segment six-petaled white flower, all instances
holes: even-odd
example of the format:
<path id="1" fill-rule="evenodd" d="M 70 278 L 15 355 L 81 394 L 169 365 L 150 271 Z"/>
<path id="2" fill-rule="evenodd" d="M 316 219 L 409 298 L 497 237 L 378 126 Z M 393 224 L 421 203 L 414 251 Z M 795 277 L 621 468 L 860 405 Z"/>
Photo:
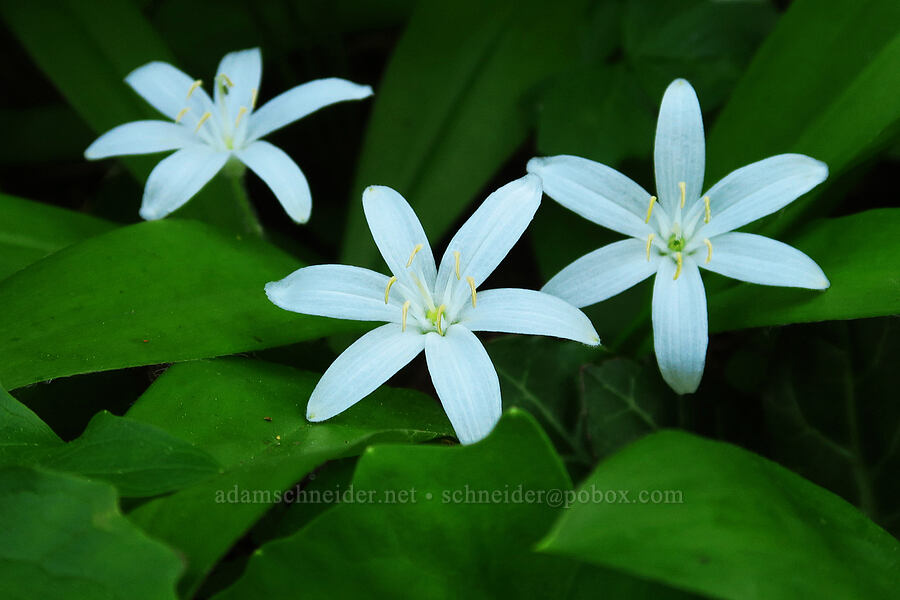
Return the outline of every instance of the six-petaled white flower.
<path id="1" fill-rule="evenodd" d="M 153 168 L 145 187 L 140 214 L 146 220 L 163 218 L 184 204 L 193 196 L 231 160 L 238 160 L 255 172 L 269 187 L 292 219 L 299 223 L 307 222 L 311 209 L 311 197 L 308 184 L 301 170 L 282 150 L 260 138 L 325 106 L 341 101 L 361 99 L 372 95 L 371 87 L 336 78 L 310 81 L 281 94 L 255 110 L 261 75 L 261 56 L 259 48 L 228 53 L 220 63 L 214 82 L 214 101 L 202 87 L 202 81 L 193 79 L 167 62 L 150 62 L 126 76 L 126 82 L 151 105 L 173 121 L 149 120 L 123 124 L 102 135 L 84 152 L 87 159 L 178 150 Z"/>
<path id="2" fill-rule="evenodd" d="M 427 366 L 439 398 L 461 443 L 474 443 L 487 435 L 501 416 L 501 398 L 498 378 L 488 354 L 472 331 L 487 331 L 557 336 L 597 346 L 599 339 L 588 318 L 579 310 L 556 297 L 537 291 L 521 289 L 477 290 L 521 236 L 537 210 L 542 195 L 539 177 L 529 175 L 507 184 L 489 196 L 451 240 L 438 269 L 422 226 L 410 206 L 394 189 L 373 185 L 363 192 L 364 211 L 374 239 L 393 276 L 389 277 L 364 268 L 341 265 L 318 265 L 300 269 L 284 279 L 265 286 L 269 299 L 282 308 L 301 313 L 346 319 L 389 322 L 364 335 L 339 356 L 322 377 L 308 401 L 307 416 L 310 421 L 321 421 L 337 415 L 373 391 L 425 349 Z"/>
<path id="3" fill-rule="evenodd" d="M 528 163 L 528 171 L 541 177 L 547 194 L 562 205 L 596 223 L 634 238 L 609 244 L 578 259 L 552 278 L 542 289 L 581 308 L 614 296 L 654 274 L 652 317 L 656 357 L 664 379 L 679 394 L 695 392 L 703 375 L 708 338 L 706 299 L 699 268 L 757 284 L 823 289 L 830 285 L 822 270 L 805 254 L 785 244 L 761 236 L 731 231 L 778 210 L 826 179 L 828 171 L 826 164 L 798 153 L 773 156 L 734 171 L 701 195 L 705 164 L 705 145 L 702 117 L 697 96 L 687 80 L 675 80 L 665 92 L 658 117 L 654 154 L 657 199 L 621 173 L 604 165 L 574 156 L 535 158 Z"/>

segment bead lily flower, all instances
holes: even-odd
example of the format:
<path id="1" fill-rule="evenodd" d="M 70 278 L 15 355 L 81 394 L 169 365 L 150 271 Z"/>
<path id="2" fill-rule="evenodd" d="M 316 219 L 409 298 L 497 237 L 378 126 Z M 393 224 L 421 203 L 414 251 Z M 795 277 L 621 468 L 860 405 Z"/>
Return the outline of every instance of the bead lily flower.
<path id="1" fill-rule="evenodd" d="M 150 174 L 144 192 L 140 215 L 147 220 L 160 219 L 179 208 L 192 197 L 231 160 L 250 168 L 267 184 L 294 222 L 306 223 L 311 211 L 311 196 L 307 181 L 300 169 L 282 150 L 260 138 L 325 106 L 338 102 L 365 98 L 372 94 L 371 87 L 336 78 L 314 80 L 280 94 L 259 108 L 255 109 L 261 77 L 261 54 L 258 48 L 228 53 L 220 62 L 214 82 L 214 100 L 202 89 L 202 81 L 194 79 L 166 62 L 151 62 L 130 73 L 125 81 L 150 104 L 172 121 L 154 120 L 135 121 L 118 126 L 103 135 L 86 149 L 85 157 L 90 159 L 178 150 L 158 164 Z"/>
<path id="2" fill-rule="evenodd" d="M 658 198 L 616 170 L 584 158 L 565 156 L 531 159 L 527 170 L 542 177 L 546 193 L 560 204 L 598 224 L 633 238 L 607 245 L 576 260 L 551 279 L 542 289 L 582 308 L 613 296 L 655 274 L 652 305 L 652 318 L 656 356 L 663 378 L 679 395 L 697 390 L 704 368 L 708 338 L 706 298 L 699 268 L 756 284 L 822 289 L 830 285 L 822 270 L 807 255 L 787 245 L 762 236 L 732 231 L 782 208 L 826 179 L 827 165 L 804 155 L 786 154 L 770 157 L 733 171 L 702 195 L 706 146 L 698 97 L 688 82 L 680 78 L 669 85 L 663 97 L 656 130 L 654 158 Z"/>
<path id="3" fill-rule="evenodd" d="M 597 346 L 599 339 L 588 318 L 579 310 L 556 297 L 537 291 L 521 289 L 477 290 L 525 231 L 541 201 L 541 179 L 529 174 L 500 188 L 488 197 L 450 241 L 438 269 L 422 226 L 410 206 L 394 189 L 371 185 L 363 194 L 364 211 L 375 242 L 393 275 L 389 277 L 364 268 L 341 265 L 319 265 L 302 268 L 284 279 L 265 286 L 269 299 L 279 307 L 301 313 L 345 319 L 388 322 L 361 337 L 337 358 L 318 383 L 308 402 L 307 419 L 316 422 L 331 418 L 364 398 L 424 350 L 433 384 L 459 440 L 465 444 L 478 441 L 489 433 L 502 414 L 499 379 L 486 351 L 472 331 L 487 331 L 557 336 Z"/>

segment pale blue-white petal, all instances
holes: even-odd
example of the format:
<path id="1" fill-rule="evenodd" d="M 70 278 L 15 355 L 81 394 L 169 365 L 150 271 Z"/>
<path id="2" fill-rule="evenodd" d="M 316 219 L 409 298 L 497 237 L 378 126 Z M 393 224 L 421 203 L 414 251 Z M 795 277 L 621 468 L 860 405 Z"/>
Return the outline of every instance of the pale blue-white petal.
<path id="1" fill-rule="evenodd" d="M 385 304 L 384 297 L 389 278 L 384 275 L 364 268 L 345 265 L 315 265 L 299 269 L 282 280 L 268 283 L 265 287 L 266 296 L 276 305 L 287 310 L 305 314 L 351 320 L 401 322 L 402 304 L 398 294 L 393 294 Z"/>
<path id="2" fill-rule="evenodd" d="M 130 73 L 125 80 L 136 92 L 161 113 L 174 120 L 185 107 L 191 108 L 184 121 L 190 125 L 196 122 L 202 114 L 211 104 L 208 94 L 201 88 L 196 88 L 188 99 L 188 92 L 191 91 L 194 80 L 186 74 L 170 64 L 164 62 L 154 61 L 138 68 Z"/>
<path id="3" fill-rule="evenodd" d="M 484 347 L 474 334 L 465 327 L 457 324 L 448 328 L 444 337 L 432 332 L 426 335 L 425 350 L 428 367 L 437 394 L 461 444 L 470 444 L 479 441 L 488 435 L 500 418 L 502 408 L 498 376 Z"/>
<path id="4" fill-rule="evenodd" d="M 652 317 L 655 352 L 661 374 L 670 387 L 679 394 L 693 393 L 699 385 L 704 369 L 708 339 L 707 310 L 705 291 L 697 265 L 691 257 L 684 256 L 682 269 L 678 279 L 674 279 L 677 264 L 670 258 L 662 258 L 654 286 L 652 304 Z"/>
<path id="5" fill-rule="evenodd" d="M 519 239 L 533 218 L 540 204 L 542 193 L 541 180 L 537 175 L 529 174 L 503 186 L 488 196 L 452 238 L 444 254 L 439 268 L 436 289 L 438 294 L 442 294 L 451 278 L 456 278 L 456 252 L 459 252 L 459 269 L 461 280 L 471 277 L 477 287 L 490 275 Z M 466 285 L 456 285 L 456 289 L 465 295 Z M 445 302 L 455 305 L 448 297 Z"/>
<path id="6" fill-rule="evenodd" d="M 227 89 L 225 102 L 228 109 L 230 122 L 234 122 L 242 106 L 248 110 L 252 110 L 251 102 L 258 91 L 260 86 L 262 65 L 260 48 L 253 48 L 226 54 L 221 60 L 217 70 L 217 78 L 223 75 L 234 85 Z M 214 97 L 218 104 L 224 87 L 217 81 L 215 87 Z"/>
<path id="7" fill-rule="evenodd" d="M 826 289 L 830 284 L 821 268 L 806 254 L 788 245 L 766 237 L 748 233 L 732 232 L 713 237 L 711 241 L 713 248 L 710 262 L 706 263 L 698 259 L 699 266 L 726 276 L 756 284 L 817 289 Z"/>
<path id="8" fill-rule="evenodd" d="M 583 256 L 568 265 L 543 286 L 542 291 L 562 299 L 576 307 L 589 306 L 618 294 L 649 277 L 657 271 L 660 256 L 653 247 L 648 260 L 645 241 L 629 239 L 609 244 Z"/>
<path id="9" fill-rule="evenodd" d="M 293 160 L 279 148 L 265 141 L 257 141 L 242 149 L 235 151 L 235 155 L 260 177 L 267 185 L 276 197 L 292 220 L 298 223 L 304 223 L 308 221 L 311 211 L 311 193 L 305 176 Z"/>
<path id="10" fill-rule="evenodd" d="M 257 139 L 310 114 L 324 107 L 338 102 L 362 99 L 372 95 L 372 88 L 367 85 L 361 85 L 339 78 L 329 78 L 311 81 L 293 88 L 273 98 L 251 115 L 247 139 Z"/>
<path id="11" fill-rule="evenodd" d="M 92 143 L 85 151 L 85 159 L 94 160 L 114 156 L 144 154 L 160 152 L 181 148 L 198 141 L 189 128 L 182 125 L 164 121 L 149 120 L 126 123 L 118 126 L 105 133 Z"/>
<path id="12" fill-rule="evenodd" d="M 616 170 L 599 163 L 575 156 L 560 155 L 542 158 L 531 158 L 526 169 L 542 178 L 544 193 L 566 208 L 595 223 L 626 235 L 646 238 L 653 229 L 644 222 L 649 207 L 651 195 L 639 185 Z"/>
<path id="13" fill-rule="evenodd" d="M 423 350 L 426 336 L 417 331 L 402 332 L 400 324 L 388 323 L 368 332 L 346 349 L 328 368 L 311 394 L 307 408 L 307 420 L 315 422 L 324 421 L 342 412 L 371 393 L 407 364 Z"/>
<path id="14" fill-rule="evenodd" d="M 153 220 L 162 218 L 179 208 L 198 192 L 207 182 L 219 172 L 229 158 L 229 153 L 215 151 L 206 146 L 197 145 L 184 148 L 165 158 L 153 169 L 145 186 L 140 214 L 145 220 Z"/>
<path id="15" fill-rule="evenodd" d="M 666 89 L 660 108 L 657 125 L 654 149 L 654 162 L 658 197 L 669 214 L 674 214 L 681 201 L 680 181 L 685 183 L 685 211 L 689 209 L 699 199 L 703 184 L 705 165 L 705 143 L 702 116 L 698 98 L 690 83 L 683 79 L 676 79 Z"/>
<path id="16" fill-rule="evenodd" d="M 362 197 L 364 212 L 375 243 L 391 272 L 415 289 L 409 278 L 411 273 L 421 272 L 425 279 L 425 284 L 430 288 L 435 280 L 436 268 L 431 248 L 422 226 L 410 205 L 397 191 L 385 186 L 370 186 L 365 189 Z M 419 248 L 410 265 L 410 258 L 417 247 Z"/>
<path id="17" fill-rule="evenodd" d="M 554 296 L 534 290 L 507 288 L 477 292 L 475 307 L 468 303 L 460 313 L 459 322 L 472 331 L 485 331 L 550 336 L 578 341 L 592 346 L 600 343 L 599 336 L 587 316 L 581 311 L 570 304 Z"/>
<path id="18" fill-rule="evenodd" d="M 798 154 L 784 154 L 770 157 L 735 170 L 713 186 L 706 194 L 710 199 L 710 222 L 699 229 L 697 235 L 709 238 L 745 225 L 782 208 L 826 179 L 828 174 L 827 164 L 807 156 Z"/>

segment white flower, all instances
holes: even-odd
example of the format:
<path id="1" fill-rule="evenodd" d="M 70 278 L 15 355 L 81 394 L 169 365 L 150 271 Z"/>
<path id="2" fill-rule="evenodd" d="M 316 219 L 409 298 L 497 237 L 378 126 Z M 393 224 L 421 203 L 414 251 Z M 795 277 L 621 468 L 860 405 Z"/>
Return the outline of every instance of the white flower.
<path id="1" fill-rule="evenodd" d="M 126 82 L 153 107 L 173 121 L 149 120 L 126 123 L 108 131 L 86 149 L 85 157 L 90 159 L 178 150 L 153 168 L 145 187 L 140 215 L 146 220 L 162 218 L 179 208 L 193 196 L 233 158 L 250 168 L 267 184 L 292 219 L 299 223 L 307 222 L 311 209 L 311 197 L 307 181 L 298 166 L 280 149 L 260 138 L 323 107 L 340 101 L 362 99 L 373 94 L 370 87 L 335 78 L 310 81 L 281 94 L 255 110 L 261 75 L 261 54 L 258 48 L 228 53 L 220 62 L 214 82 L 214 101 L 202 87 L 202 81 L 193 79 L 167 62 L 150 62 L 126 76 Z"/>
<path id="2" fill-rule="evenodd" d="M 652 309 L 655 350 L 660 370 L 668 384 L 679 394 L 695 392 L 703 374 L 708 337 L 706 299 L 699 268 L 757 284 L 823 289 L 830 285 L 823 272 L 808 256 L 788 245 L 757 235 L 731 231 L 778 210 L 826 179 L 827 165 L 804 155 L 787 154 L 770 157 L 732 172 L 702 195 L 706 146 L 698 97 L 688 82 L 680 78 L 669 85 L 662 100 L 656 133 L 654 157 L 658 201 L 632 180 L 605 165 L 574 156 L 535 158 L 528 163 L 528 171 L 542 177 L 546 194 L 564 206 L 593 222 L 634 238 L 609 244 L 572 262 L 541 289 L 582 308 L 613 296 L 655 274 Z"/>
<path id="3" fill-rule="evenodd" d="M 597 346 L 599 339 L 588 318 L 579 310 L 556 297 L 533 290 L 515 289 L 476 291 L 521 236 L 539 206 L 542 192 L 539 178 L 531 174 L 507 184 L 489 196 L 451 240 L 438 269 L 422 227 L 411 207 L 394 189 L 373 185 L 363 192 L 364 211 L 374 239 L 393 276 L 389 277 L 363 268 L 341 265 L 318 265 L 300 269 L 283 280 L 266 285 L 267 297 L 279 307 L 301 313 L 346 319 L 389 322 L 364 335 L 337 358 L 322 377 L 309 399 L 307 419 L 320 422 L 340 413 L 376 389 L 424 349 L 428 368 L 439 398 L 461 442 L 471 444 L 488 435 L 502 413 L 499 380 L 486 351 L 472 331 L 488 331 L 558 336 Z"/>

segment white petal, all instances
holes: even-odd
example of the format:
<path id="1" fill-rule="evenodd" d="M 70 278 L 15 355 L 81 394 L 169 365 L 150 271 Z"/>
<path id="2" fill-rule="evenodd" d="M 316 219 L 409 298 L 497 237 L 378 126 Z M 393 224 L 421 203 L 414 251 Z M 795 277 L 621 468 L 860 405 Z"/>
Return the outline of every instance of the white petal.
<path id="1" fill-rule="evenodd" d="M 711 216 L 710 222 L 702 227 L 702 236 L 709 238 L 745 225 L 782 208 L 826 179 L 828 174 L 827 164 L 807 156 L 798 154 L 784 154 L 767 158 L 733 171 L 713 186 L 706 194 L 710 198 Z"/>
<path id="2" fill-rule="evenodd" d="M 618 294 L 642 281 L 657 271 L 660 255 L 652 248 L 648 261 L 646 250 L 646 242 L 634 239 L 627 239 L 607 245 L 585 255 L 574 261 L 559 272 L 540 290 L 560 298 L 579 308 L 589 306 Z"/>
<path id="3" fill-rule="evenodd" d="M 546 158 L 533 158 L 528 162 L 527 171 L 541 176 L 544 193 L 566 208 L 595 223 L 626 235 L 646 238 L 653 229 L 644 222 L 651 195 L 639 185 L 624 175 L 605 165 L 575 156 L 560 155 Z"/>
<path id="4" fill-rule="evenodd" d="M 260 177 L 269 187 L 292 220 L 298 223 L 308 222 L 311 210 L 311 193 L 305 176 L 293 160 L 279 148 L 265 141 L 257 141 L 242 149 L 235 152 L 236 156 Z"/>
<path id="5" fill-rule="evenodd" d="M 353 320 L 401 322 L 402 303 L 396 293 L 390 296 L 388 304 L 384 302 L 384 295 L 389 280 L 386 276 L 364 268 L 344 265 L 315 265 L 299 269 L 280 281 L 268 283 L 265 288 L 268 298 L 279 307 L 298 313 Z"/>
<path id="6" fill-rule="evenodd" d="M 370 186 L 365 189 L 362 197 L 364 212 L 375 243 L 391 272 L 415 289 L 414 285 L 408 280 L 411 271 L 406 267 L 415 248 L 421 246 L 416 253 L 410 269 L 423 272 L 425 283 L 430 289 L 435 281 L 436 268 L 431 248 L 422 226 L 410 205 L 397 191 L 385 186 Z"/>
<path id="7" fill-rule="evenodd" d="M 702 116 L 698 98 L 690 83 L 683 79 L 675 79 L 666 90 L 661 104 L 657 125 L 654 149 L 654 161 L 657 189 L 660 201 L 670 214 L 674 214 L 681 201 L 680 181 L 686 184 L 686 211 L 699 199 L 702 190 L 705 166 L 705 143 Z"/>
<path id="8" fill-rule="evenodd" d="M 217 78 L 224 74 L 233 85 L 233 87 L 228 88 L 226 102 L 230 116 L 229 119 L 232 123 L 237 117 L 238 112 L 241 106 L 251 111 L 251 100 L 258 91 L 260 86 L 262 65 L 261 60 L 261 53 L 259 47 L 226 54 L 220 62 L 217 72 Z M 220 101 L 222 86 L 217 84 L 214 86 L 216 103 Z"/>
<path id="9" fill-rule="evenodd" d="M 183 108 L 190 106 L 192 123 L 196 121 L 212 102 L 202 88 L 195 89 L 188 100 L 188 92 L 192 89 L 193 79 L 172 65 L 164 62 L 155 61 L 142 66 L 133 71 L 126 77 L 125 81 L 150 104 L 163 114 L 172 119 L 176 118 Z"/>
<path id="10" fill-rule="evenodd" d="M 311 394 L 307 408 L 307 419 L 314 422 L 324 421 L 342 412 L 375 390 L 420 353 L 425 345 L 425 336 L 417 331 L 402 332 L 399 324 L 389 323 L 367 333 L 345 350 L 328 368 Z"/>
<path id="11" fill-rule="evenodd" d="M 676 271 L 675 262 L 667 257 L 660 261 L 660 268 L 655 280 L 652 304 L 652 316 L 655 352 L 662 376 L 672 389 L 680 394 L 693 393 L 699 385 L 704 369 L 708 336 L 706 297 L 698 267 L 692 258 L 684 257 L 682 270 L 677 280 L 673 278 Z"/>
<path id="12" fill-rule="evenodd" d="M 92 160 L 115 156 L 154 153 L 181 148 L 192 143 L 196 143 L 197 139 L 187 127 L 166 121 L 147 120 L 126 123 L 110 130 L 93 142 L 85 151 L 85 158 Z"/>
<path id="13" fill-rule="evenodd" d="M 830 284 L 821 268 L 806 254 L 788 245 L 766 237 L 747 233 L 731 232 L 714 237 L 711 241 L 713 248 L 711 260 L 708 264 L 698 260 L 699 266 L 726 276 L 756 284 L 817 289 L 826 289 Z"/>
<path id="14" fill-rule="evenodd" d="M 487 436 L 499 420 L 501 413 L 501 397 L 498 377 L 486 350 L 474 334 L 462 325 L 454 325 L 449 328 L 443 337 L 434 332 L 426 335 L 425 349 L 428 368 L 437 393 L 460 442 L 464 444 L 474 443 Z"/>
<path id="15" fill-rule="evenodd" d="M 530 174 L 503 186 L 488 196 L 452 238 L 444 254 L 439 268 L 436 289 L 440 295 L 446 288 L 450 278 L 455 276 L 455 251 L 460 253 L 460 277 L 472 277 L 476 286 L 480 285 L 498 265 L 519 239 L 531 221 L 540 204 L 542 194 L 541 181 L 538 176 Z M 464 294 L 466 286 L 454 286 Z"/>
<path id="16" fill-rule="evenodd" d="M 470 303 L 462 311 L 459 322 L 472 331 L 486 331 L 550 336 L 578 341 L 592 346 L 600 343 L 599 336 L 587 316 L 581 311 L 570 304 L 554 296 L 534 290 L 507 288 L 477 292 L 475 308 Z"/>
<path id="17" fill-rule="evenodd" d="M 275 97 L 251 115 L 247 139 L 257 139 L 292 122 L 304 117 L 326 106 L 343 101 L 362 99 L 372 95 L 372 88 L 367 85 L 361 85 L 339 78 L 330 78 L 311 81 L 293 88 Z"/>
<path id="18" fill-rule="evenodd" d="M 198 192 L 225 164 L 229 157 L 229 153 L 214 151 L 206 146 L 196 145 L 181 149 L 161 161 L 152 171 L 145 186 L 140 214 L 145 220 L 153 220 L 162 218 L 179 208 Z"/>

